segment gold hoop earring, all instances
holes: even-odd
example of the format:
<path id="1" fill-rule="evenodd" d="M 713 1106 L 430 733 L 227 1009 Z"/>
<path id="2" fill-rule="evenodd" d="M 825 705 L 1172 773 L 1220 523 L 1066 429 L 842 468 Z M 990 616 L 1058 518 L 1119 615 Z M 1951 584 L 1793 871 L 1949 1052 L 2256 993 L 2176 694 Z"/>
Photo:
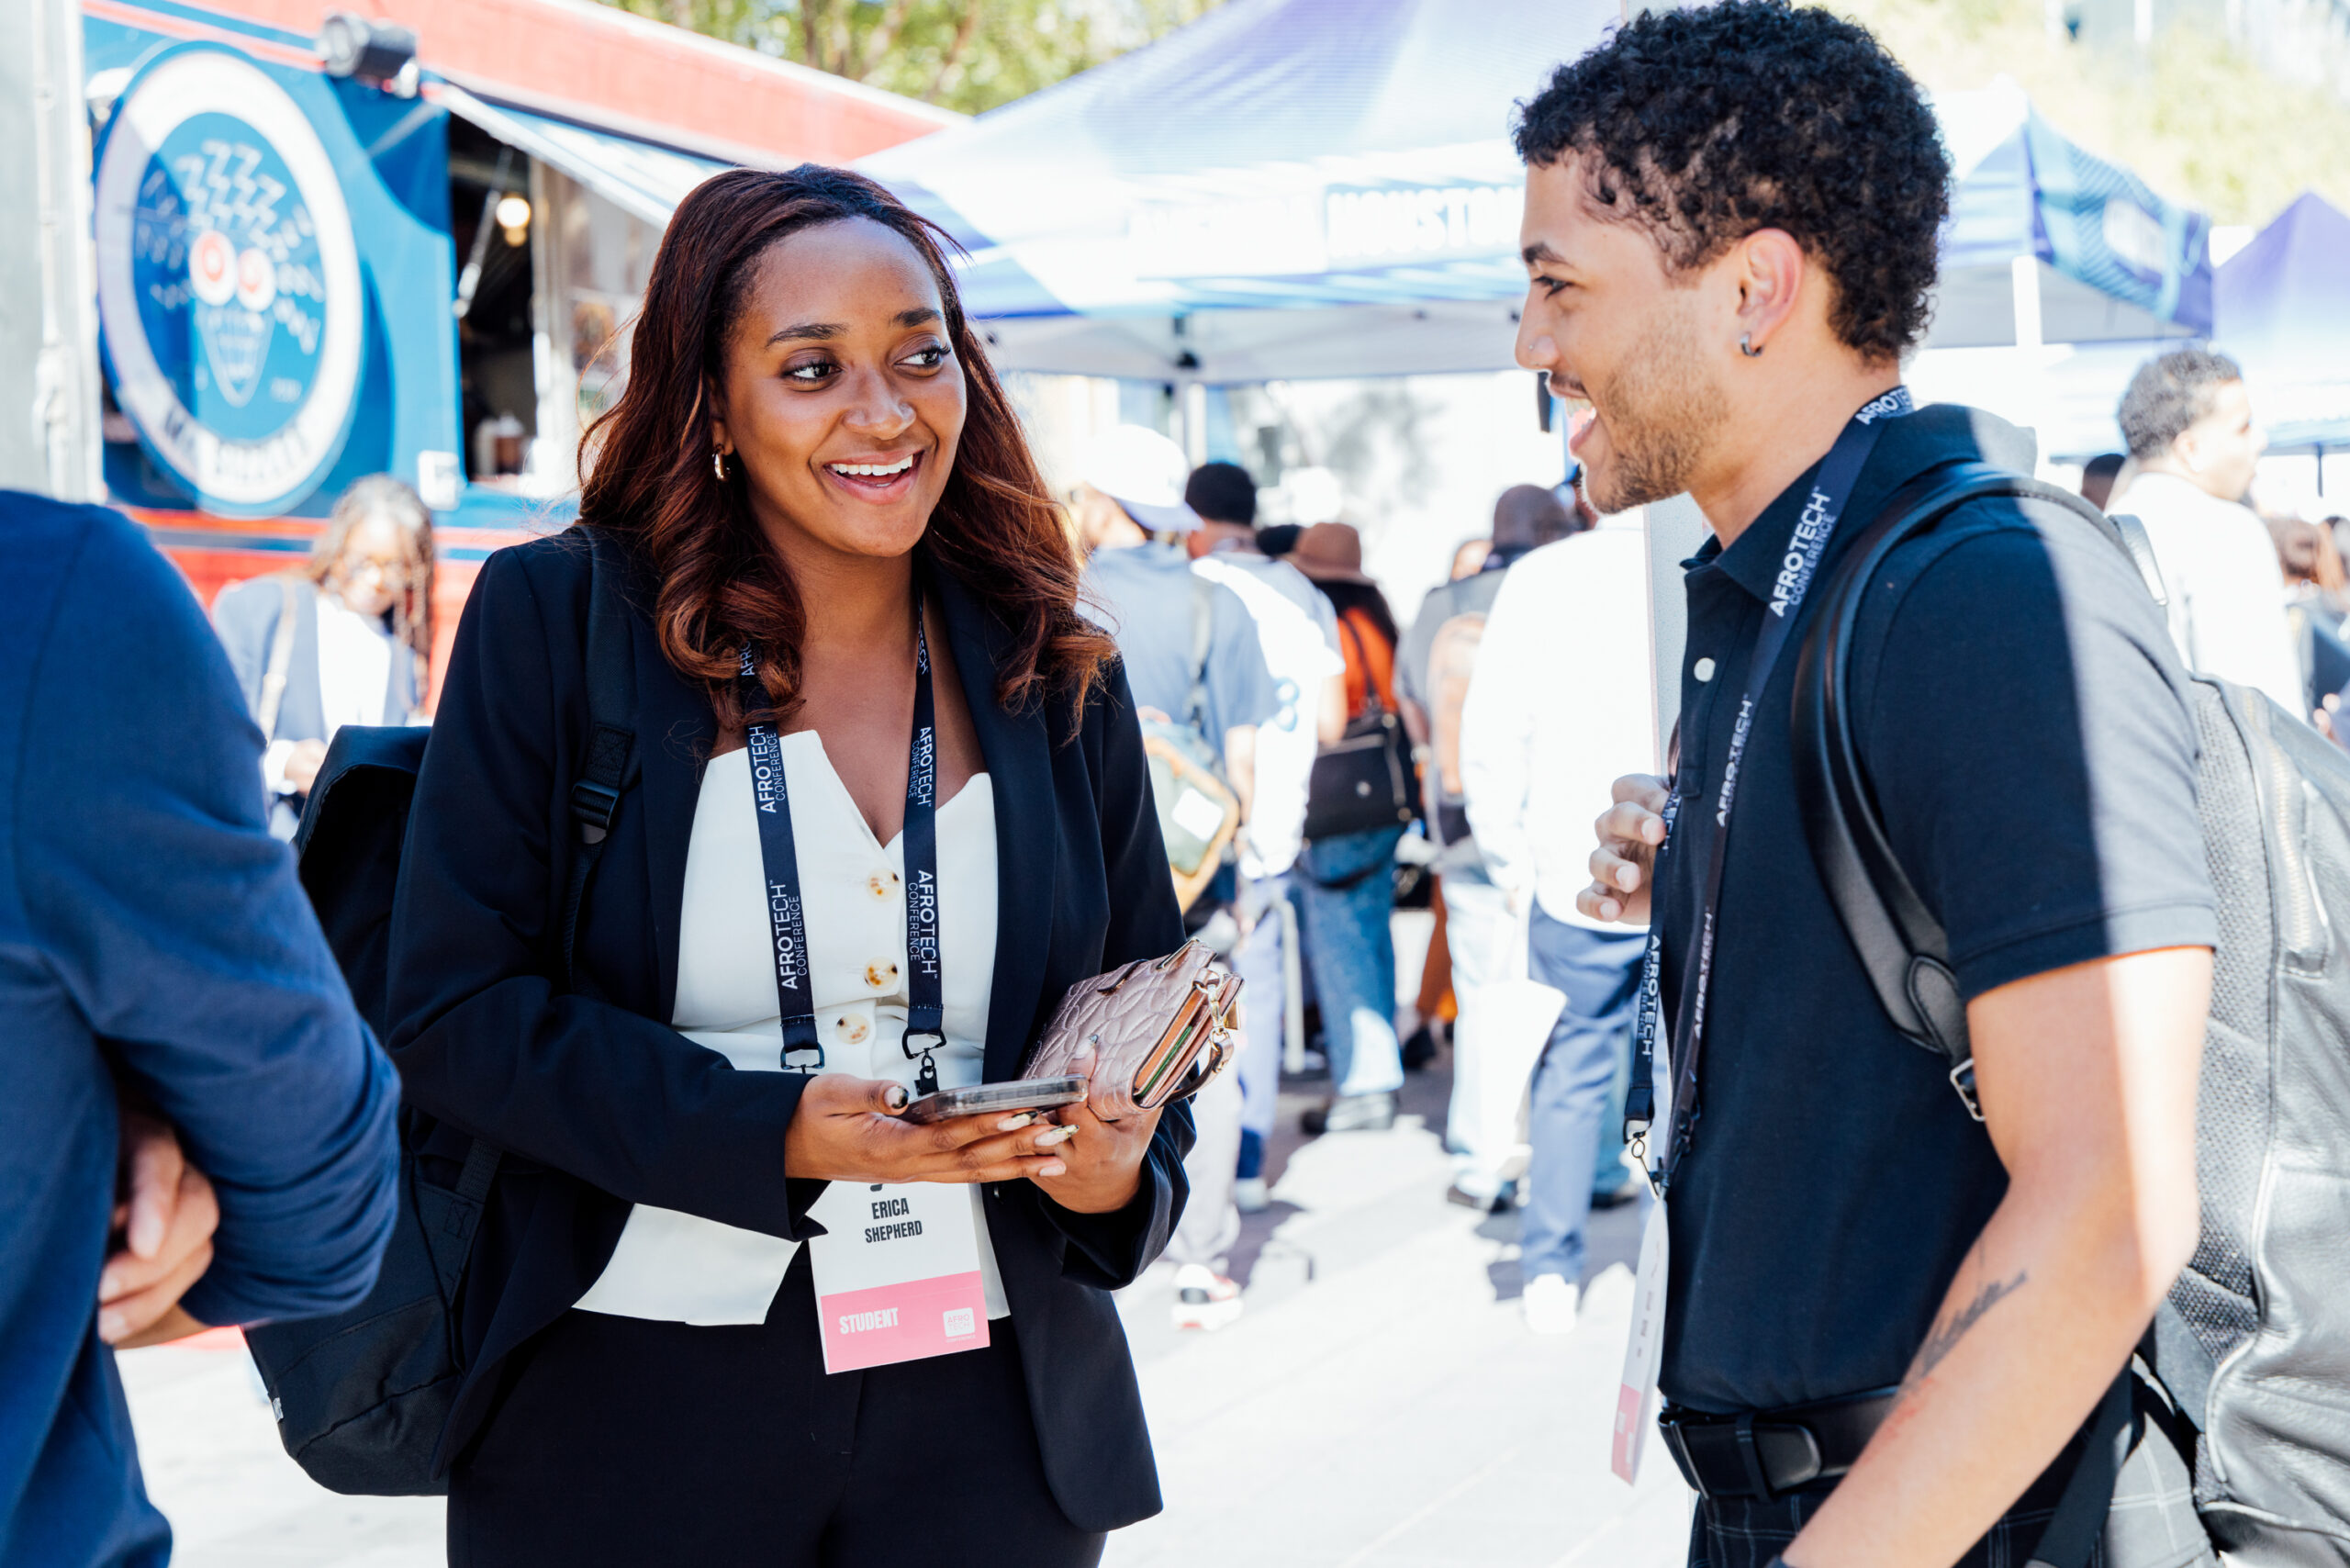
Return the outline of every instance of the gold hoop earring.
<path id="1" fill-rule="evenodd" d="M 1748 358 L 1761 357 L 1763 349 L 1753 346 L 1750 333 L 1741 335 L 1739 345 L 1741 353 Z"/>
<path id="2" fill-rule="evenodd" d="M 714 448 L 712 455 L 713 471 L 719 482 L 725 483 L 729 477 L 725 461 L 727 454 L 721 448 Z"/>

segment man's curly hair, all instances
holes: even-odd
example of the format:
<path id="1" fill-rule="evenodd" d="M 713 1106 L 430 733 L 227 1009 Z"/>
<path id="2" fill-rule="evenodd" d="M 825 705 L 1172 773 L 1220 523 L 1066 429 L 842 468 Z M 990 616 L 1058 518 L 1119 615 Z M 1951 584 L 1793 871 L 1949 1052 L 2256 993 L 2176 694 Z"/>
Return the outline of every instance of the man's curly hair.
<path id="1" fill-rule="evenodd" d="M 1726 0 L 1714 6 L 1650 11 L 1621 27 L 1606 43 L 1559 69 L 1544 92 L 1519 106 L 1515 146 L 1528 164 L 1550 165 L 1570 153 L 1587 158 L 1592 199 L 1651 231 L 1673 272 L 1708 264 L 1743 237 L 1764 228 L 1784 229 L 1823 265 L 1837 286 L 1831 323 L 1842 342 L 1873 360 L 1897 359 L 1923 334 L 1937 269 L 1939 232 L 1947 215 L 1950 169 L 1934 118 L 1913 81 L 1866 29 L 1825 12 L 1767 0 Z"/>

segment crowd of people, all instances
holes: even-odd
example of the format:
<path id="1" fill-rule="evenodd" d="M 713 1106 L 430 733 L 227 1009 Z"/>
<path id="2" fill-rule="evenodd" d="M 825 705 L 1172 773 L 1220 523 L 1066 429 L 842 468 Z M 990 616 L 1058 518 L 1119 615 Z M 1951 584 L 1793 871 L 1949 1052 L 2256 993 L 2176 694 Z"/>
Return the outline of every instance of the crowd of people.
<path id="1" fill-rule="evenodd" d="M 2293 1053 L 2340 1058 L 2244 1002 L 2330 982 L 2266 922 L 2269 842 L 2323 823 L 2225 829 L 2283 778 L 2303 801 L 2350 801 L 2333 734 L 2350 671 L 2333 530 L 2246 509 L 2261 438 L 2238 368 L 2200 348 L 2150 362 L 2120 406 L 2128 459 L 2088 465 L 2104 512 L 2037 485 L 2030 432 L 1901 386 L 1934 288 L 1950 164 L 1921 91 L 1864 28 L 1824 11 L 1732 0 L 1637 16 L 1516 110 L 1527 180 L 1519 360 L 1581 409 L 1566 484 L 1514 487 L 1404 631 L 1342 518 L 1259 529 L 1250 476 L 1136 426 L 1102 431 L 1060 487 L 1045 479 L 958 295 L 941 234 L 881 185 L 839 169 L 722 172 L 684 196 L 655 258 L 622 392 L 590 431 L 578 526 L 486 562 L 420 729 L 433 630 L 431 516 L 396 480 L 353 486 L 305 566 L 223 593 L 212 625 L 124 516 L 11 495 L 0 535 L 0 717 L 20 736 L 0 799 L 0 1564 L 161 1564 L 170 1529 L 144 1497 L 113 1350 L 246 1324 L 302 1462 L 361 1491 L 445 1488 L 453 1563 L 1090 1564 L 1161 1495 L 1116 1293 L 1170 1259 L 1175 1323 L 1214 1329 L 1242 1310 L 1230 1258 L 1245 1211 L 1262 1209 L 1284 1063 L 1318 1057 L 1327 1084 L 1302 1130 L 1334 1138 L 1393 1127 L 1406 1073 L 1450 1049 L 1452 1200 L 1520 1211 L 1528 1326 L 1576 1325 L 1591 1208 L 1647 1195 L 1614 1463 L 1629 1479 L 1653 1430 L 1695 1494 L 1692 1568 L 2187 1568 L 2290 1536 L 2282 1562 L 2345 1542 L 2333 1309 L 2340 1148 L 2318 1137 L 2244 1204 L 2196 1177 L 2198 1123 L 2262 1101 Z M 1675 666 L 1651 673 L 1643 507 L 1686 494 L 1706 518 Z M 1438 934 L 1400 1029 L 1393 910 L 1399 863 L 1432 870 Z M 404 790 L 328 791 L 322 772 L 362 744 Z M 297 867 L 282 840 L 333 801 L 347 829 Z M 2226 1124 L 2222 1155 L 2284 1136 L 2284 1117 Z M 318 1319 L 301 1377 L 264 1347 Z M 1046 1034 L 1082 1071 L 1023 1077 Z M 2215 1470 L 2204 1425 L 2257 1428 Z M 2197 1103 L 2208 1020 L 2225 1093 Z M 2257 1378 L 2291 1392 L 2244 1416 Z"/>

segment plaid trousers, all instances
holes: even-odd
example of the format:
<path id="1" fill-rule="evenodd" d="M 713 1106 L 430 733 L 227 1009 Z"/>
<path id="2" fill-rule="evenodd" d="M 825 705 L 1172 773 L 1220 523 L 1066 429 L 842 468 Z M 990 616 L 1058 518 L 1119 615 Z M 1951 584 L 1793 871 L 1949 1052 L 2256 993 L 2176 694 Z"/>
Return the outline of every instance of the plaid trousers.
<path id="1" fill-rule="evenodd" d="M 2190 1470 L 2168 1437 L 2147 1415 L 2152 1395 L 2141 1386 L 2138 1438 L 2119 1475 L 2104 1534 L 2085 1568 L 2217 1568 L 2217 1560 L 2195 1513 Z M 1692 1522 L 1687 1568 L 1764 1568 L 1789 1544 L 1833 1490 L 1830 1487 L 1789 1494 L 1769 1500 L 1744 1498 L 1700 1500 Z M 2016 1506 L 1958 1561 L 1953 1568 L 2026 1568 L 2071 1471 L 2062 1461 L 2031 1487 Z"/>

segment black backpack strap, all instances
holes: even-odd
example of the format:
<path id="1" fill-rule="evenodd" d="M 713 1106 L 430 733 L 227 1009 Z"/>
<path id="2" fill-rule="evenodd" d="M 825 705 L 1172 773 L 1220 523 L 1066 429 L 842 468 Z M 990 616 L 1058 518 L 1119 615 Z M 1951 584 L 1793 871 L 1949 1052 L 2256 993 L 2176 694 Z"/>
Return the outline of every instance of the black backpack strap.
<path id="1" fill-rule="evenodd" d="M 591 732 L 584 764 L 571 791 L 570 805 L 577 834 L 562 923 L 562 948 L 566 983 L 575 991 L 581 987 L 575 958 L 576 926 L 588 884 L 616 817 L 622 793 L 637 779 L 638 768 L 634 731 L 636 695 L 629 609 L 622 594 L 624 568 L 617 543 L 600 527 L 582 525 L 590 551 L 590 591 L 586 662 Z"/>
<path id="2" fill-rule="evenodd" d="M 2136 1372 L 2126 1364 L 2106 1393 L 2091 1418 L 2082 1453 L 2035 1548 L 2026 1568 L 2085 1568 L 2102 1538 L 2121 1467 L 2127 1460 L 2138 1429 L 2132 1415 Z"/>
<path id="3" fill-rule="evenodd" d="M 590 549 L 590 594 L 586 666 L 591 722 L 588 750 L 569 800 L 577 834 L 562 918 L 562 949 L 567 987 L 576 991 L 584 989 L 575 960 L 576 933 L 588 886 L 617 814 L 621 796 L 638 776 L 634 745 L 635 676 L 627 608 L 621 589 L 624 570 L 617 544 L 600 528 L 581 527 Z M 502 1150 L 484 1138 L 472 1142 L 455 1192 L 465 1203 L 453 1212 L 469 1227 L 486 1202 L 502 1157 Z"/>
<path id="4" fill-rule="evenodd" d="M 1840 918 L 1887 1015 L 1905 1036 L 1947 1058 L 1952 1083 L 1971 1114 L 1980 1120 L 1964 1009 L 1950 960 L 1948 937 L 1897 859 L 1861 764 L 1849 698 L 1849 654 L 1866 586 L 1896 550 L 1968 502 L 1999 497 L 2042 500 L 2074 510 L 2120 545 L 2127 536 L 2101 513 L 2068 491 L 1978 462 L 1962 461 L 1932 468 L 1897 492 L 1842 556 L 1818 598 L 1822 608 L 1807 631 L 1798 661 L 1791 729 L 1796 782 L 1813 856 Z"/>

